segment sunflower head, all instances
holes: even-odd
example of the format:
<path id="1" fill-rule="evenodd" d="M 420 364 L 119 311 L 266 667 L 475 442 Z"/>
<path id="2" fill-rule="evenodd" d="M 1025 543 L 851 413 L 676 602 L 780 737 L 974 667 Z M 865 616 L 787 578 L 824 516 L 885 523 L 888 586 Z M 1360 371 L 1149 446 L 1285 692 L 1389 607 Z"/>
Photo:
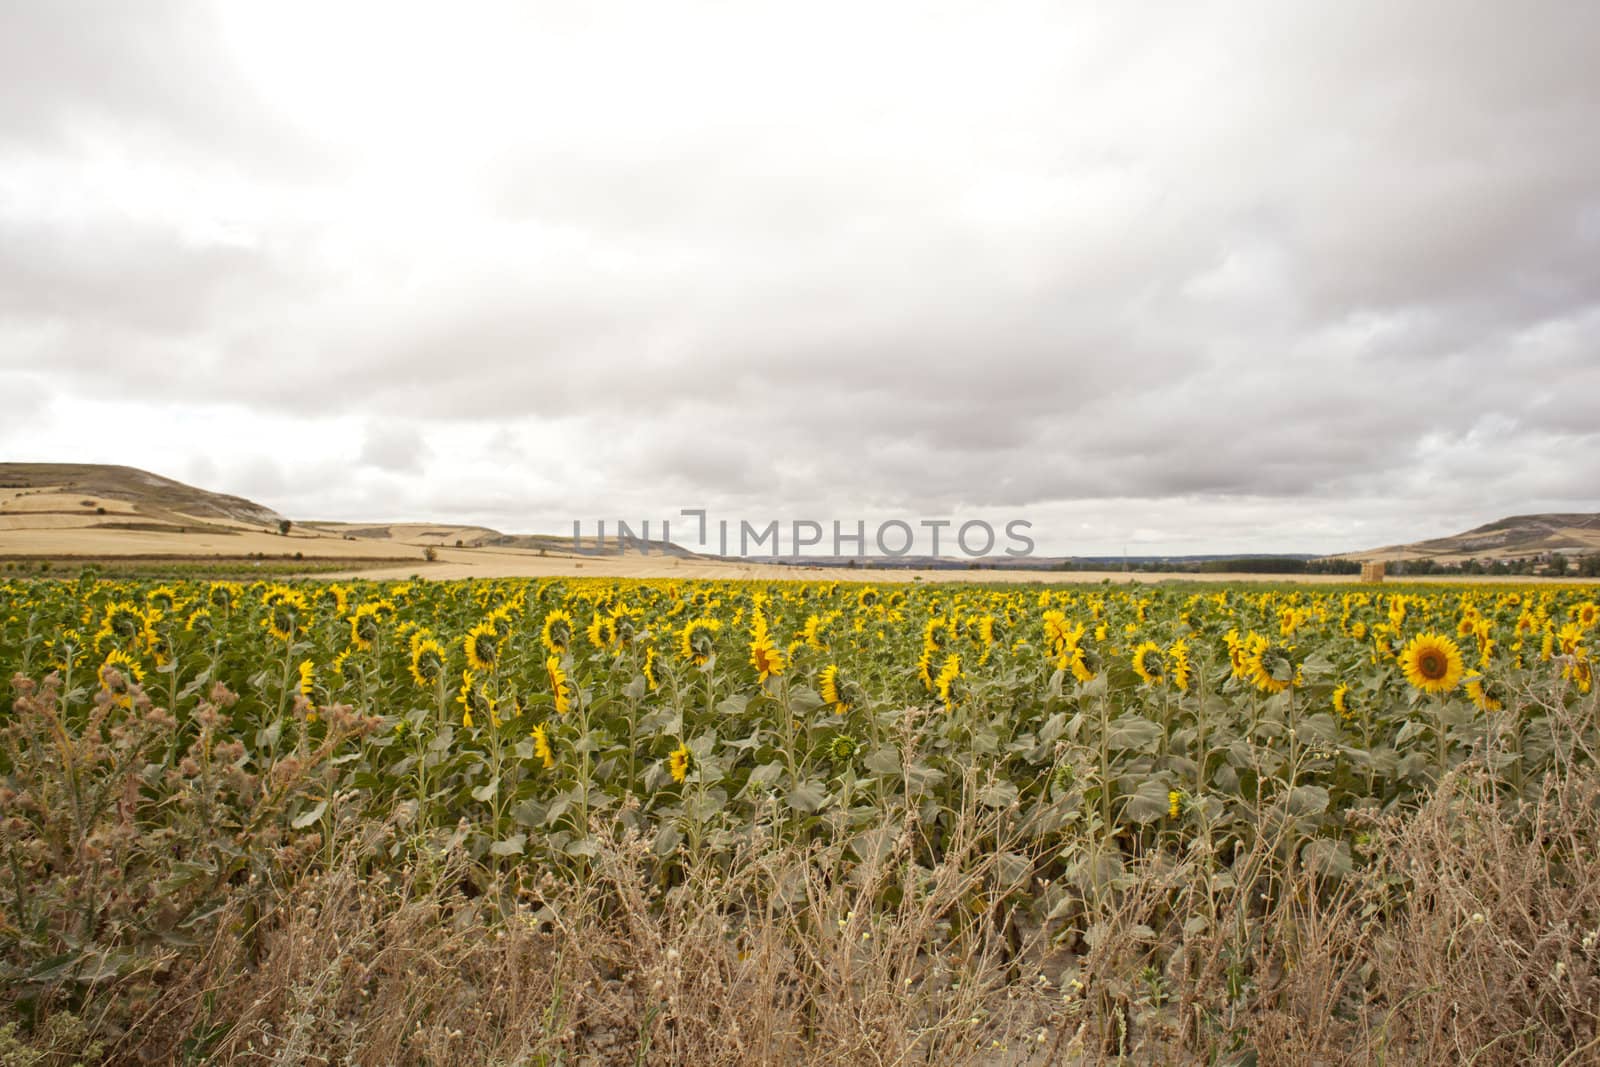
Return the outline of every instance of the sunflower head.
<path id="1" fill-rule="evenodd" d="M 1298 674 L 1291 647 L 1274 642 L 1263 634 L 1251 633 L 1246 639 L 1244 656 L 1246 677 L 1262 692 L 1273 694 L 1283 692 L 1295 683 Z"/>
<path id="2" fill-rule="evenodd" d="M 145 616 L 132 602 L 124 601 L 108 605 L 99 633 L 118 643 L 126 643 L 137 637 L 143 630 L 145 623 Z"/>
<path id="3" fill-rule="evenodd" d="M 97 672 L 97 676 L 102 688 L 107 691 L 123 697 L 132 685 L 143 683 L 143 671 L 137 662 L 124 652 L 114 649 L 108 654 Z"/>
<path id="4" fill-rule="evenodd" d="M 691 767 L 691 754 L 686 745 L 681 744 L 670 753 L 668 759 L 668 769 L 674 781 L 680 784 L 684 782 Z"/>
<path id="5" fill-rule="evenodd" d="M 953 711 L 964 695 L 960 658 L 959 654 L 951 654 L 946 658 L 935 679 L 934 689 L 948 711 Z"/>
<path id="6" fill-rule="evenodd" d="M 346 648 L 336 655 L 332 663 L 332 671 L 335 676 L 347 682 L 354 682 L 360 678 L 360 666 L 352 657 L 352 648 Z"/>
<path id="7" fill-rule="evenodd" d="M 647 648 L 642 671 L 649 691 L 653 692 L 658 690 L 660 685 L 660 668 L 658 662 L 658 654 L 654 648 Z"/>
<path id="8" fill-rule="evenodd" d="M 848 710 L 848 706 L 843 699 L 840 690 L 839 667 L 835 664 L 830 664 L 824 668 L 819 677 L 819 685 L 820 693 L 825 703 L 834 707 L 837 712 L 842 713 Z"/>
<path id="9" fill-rule="evenodd" d="M 541 761 L 544 769 L 551 769 L 555 767 L 553 752 L 546 727 L 542 724 L 537 724 L 532 727 L 531 735 L 534 746 L 534 756 Z"/>
<path id="10" fill-rule="evenodd" d="M 473 670 L 486 672 L 492 670 L 498 658 L 499 636 L 492 622 L 486 621 L 473 627 L 466 636 L 463 642 L 467 660 Z"/>
<path id="11" fill-rule="evenodd" d="M 1466 676 L 1464 685 L 1467 695 L 1481 711 L 1492 712 L 1503 710 L 1504 705 L 1500 697 L 1499 688 L 1479 673 L 1475 672 Z"/>
<path id="12" fill-rule="evenodd" d="M 1132 659 L 1134 670 L 1146 684 L 1155 685 L 1161 684 L 1166 678 L 1167 665 L 1161 649 L 1152 641 L 1147 640 L 1138 645 L 1134 651 Z"/>
<path id="13" fill-rule="evenodd" d="M 1400 654 L 1400 664 L 1407 680 L 1414 687 L 1428 694 L 1443 694 L 1452 691 L 1460 684 L 1463 674 L 1463 660 L 1459 647 L 1448 637 L 1434 633 L 1419 633 L 1407 644 Z"/>
<path id="14" fill-rule="evenodd" d="M 715 653 L 715 636 L 721 627 L 720 621 L 710 618 L 698 618 L 686 624 L 680 632 L 680 648 L 683 656 L 697 667 L 704 667 Z"/>
<path id="15" fill-rule="evenodd" d="M 572 639 L 572 616 L 565 611 L 557 609 L 547 613 L 542 629 L 541 639 L 551 654 L 562 655 L 568 650 Z"/>
<path id="16" fill-rule="evenodd" d="M 445 663 L 444 648 L 433 638 L 418 638 L 413 643 L 410 664 L 410 672 L 417 685 L 423 688 L 429 688 L 436 684 L 443 675 Z"/>
<path id="17" fill-rule="evenodd" d="M 563 668 L 560 656 L 552 655 L 546 658 L 546 667 L 556 711 L 560 714 L 566 714 L 571 708 L 574 686 Z"/>
<path id="18" fill-rule="evenodd" d="M 1335 712 L 1341 720 L 1350 721 L 1354 720 L 1354 713 L 1350 699 L 1350 684 L 1341 682 L 1334 690 L 1331 697 L 1331 703 Z"/>
<path id="19" fill-rule="evenodd" d="M 369 604 L 360 606 L 349 618 L 351 630 L 351 641 L 354 646 L 362 650 L 369 650 L 379 634 L 378 606 Z"/>
<path id="20" fill-rule="evenodd" d="M 758 681 L 762 683 L 783 672 L 785 665 L 784 653 L 776 648 L 765 636 L 752 642 L 750 646 L 750 661 L 758 674 Z"/>
<path id="21" fill-rule="evenodd" d="M 586 630 L 586 635 L 591 645 L 600 650 L 607 651 L 615 647 L 618 642 L 618 633 L 616 620 L 613 616 L 597 612 Z"/>
<path id="22" fill-rule="evenodd" d="M 1187 691 L 1193 672 L 1186 641 L 1180 638 L 1171 645 L 1167 653 L 1170 666 L 1171 679 L 1175 687 L 1181 691 Z"/>

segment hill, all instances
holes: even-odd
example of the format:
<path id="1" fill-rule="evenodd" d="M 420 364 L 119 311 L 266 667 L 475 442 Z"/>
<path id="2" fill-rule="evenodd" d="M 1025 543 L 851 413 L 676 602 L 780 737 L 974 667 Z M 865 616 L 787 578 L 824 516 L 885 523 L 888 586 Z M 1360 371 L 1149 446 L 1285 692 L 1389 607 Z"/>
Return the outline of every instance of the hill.
<path id="1" fill-rule="evenodd" d="M 181 519 L 211 521 L 275 528 L 282 517 L 271 509 L 241 497 L 208 491 L 128 466 L 90 464 L 0 463 L 0 505 L 8 513 L 83 515 L 86 509 L 95 515 L 136 514 L 161 523 L 186 524 Z"/>
<path id="2" fill-rule="evenodd" d="M 41 561 L 236 560 L 320 563 L 357 568 L 440 569 L 435 565 L 510 568 L 536 566 L 530 560 L 567 561 L 566 567 L 576 572 L 588 561 L 620 553 L 614 538 L 602 550 L 574 553 L 571 538 L 554 535 L 509 535 L 484 526 L 447 523 L 399 522 L 288 522 L 275 510 L 245 498 L 206 490 L 136 468 L 115 465 L 0 463 L 0 561 L 31 566 Z M 702 558 L 678 546 L 652 540 L 650 553 L 692 563 Z"/>
<path id="3" fill-rule="evenodd" d="M 1465 560 L 1503 560 L 1535 558 L 1558 552 L 1571 556 L 1600 553 L 1600 514 L 1552 513 L 1507 517 L 1456 535 L 1344 554 L 1340 558 L 1367 561 L 1387 561 L 1403 559 L 1431 559 L 1441 563 L 1453 563 Z"/>

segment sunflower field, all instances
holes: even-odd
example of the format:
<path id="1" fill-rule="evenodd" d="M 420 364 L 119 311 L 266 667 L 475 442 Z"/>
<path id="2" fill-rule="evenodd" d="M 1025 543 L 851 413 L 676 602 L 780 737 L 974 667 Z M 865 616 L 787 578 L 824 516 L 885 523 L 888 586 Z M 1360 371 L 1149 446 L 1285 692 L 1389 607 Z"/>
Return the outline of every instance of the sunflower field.
<path id="1" fill-rule="evenodd" d="M 759 811 L 777 808 L 788 832 L 867 849 L 885 794 L 914 798 L 925 820 L 936 824 L 954 789 L 977 773 L 987 805 L 1010 810 L 1055 863 L 1159 846 L 1197 832 L 1250 839 L 1259 813 L 1295 820 L 1308 853 L 1341 867 L 1357 845 L 1339 832 L 1347 808 L 1404 806 L 1454 763 L 1489 746 L 1509 788 L 1527 788 L 1559 754 L 1521 694 L 1547 681 L 1569 702 L 1591 693 L 1591 647 L 1600 618 L 1593 590 L 1328 591 L 1321 588 L 1197 591 L 1162 588 L 1002 589 L 963 587 L 511 580 L 452 583 L 260 584 L 5 583 L 0 664 L 27 679 L 59 674 L 63 717 L 130 715 L 133 686 L 191 733 L 209 690 L 220 683 L 231 695 L 215 731 L 238 765 L 260 767 L 316 749 L 329 735 L 326 708 L 376 721 L 332 757 L 339 772 L 326 791 L 378 809 L 411 803 L 420 825 L 464 827 L 481 862 L 568 865 L 584 856 L 594 815 L 649 831 L 664 865 L 681 849 L 727 849 Z M 312 826 L 326 810 L 326 799 L 290 815 L 294 826 Z"/>
<path id="2" fill-rule="evenodd" d="M 0 655 L 18 702 L 0 737 L 0 841 L 19 884 L 0 894 L 0 963 L 13 983 L 89 980 L 125 965 L 130 929 L 179 943 L 224 888 L 265 878 L 261 855 L 317 854 L 349 820 L 377 820 L 397 829 L 383 846 L 398 863 L 439 841 L 465 853 L 475 893 L 523 876 L 583 881 L 607 839 L 628 832 L 644 843 L 657 886 L 773 840 L 811 850 L 846 870 L 883 856 L 914 826 L 914 865 L 930 871 L 946 857 L 964 812 L 984 813 L 986 863 L 954 922 L 999 914 L 1082 945 L 1094 901 L 1121 890 L 1132 866 L 1204 846 L 1216 873 L 1269 840 L 1274 863 L 1332 885 L 1370 862 L 1372 820 L 1417 808 L 1453 769 L 1479 767 L 1505 804 L 1538 797 L 1545 775 L 1579 757 L 1566 721 L 1595 726 L 1592 656 L 1600 625 L 1595 589 L 1575 586 L 1012 586 L 505 579 L 452 582 L 144 582 L 89 579 L 0 582 Z M 31 891 L 87 848 L 114 868 L 93 885 L 67 879 L 57 901 Z M 203 842 L 134 862 L 125 842 L 135 831 Z M 863 914 L 896 904 L 907 885 L 888 884 L 857 904 Z M 139 899 L 169 902 L 157 919 L 139 912 Z M 148 866 L 143 899 L 130 889 Z"/>

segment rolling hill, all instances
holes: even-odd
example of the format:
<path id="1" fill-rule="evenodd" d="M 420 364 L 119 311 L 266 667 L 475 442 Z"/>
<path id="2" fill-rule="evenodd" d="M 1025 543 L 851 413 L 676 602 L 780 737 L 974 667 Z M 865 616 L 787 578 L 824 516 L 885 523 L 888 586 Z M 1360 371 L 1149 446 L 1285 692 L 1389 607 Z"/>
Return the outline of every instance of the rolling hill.
<path id="1" fill-rule="evenodd" d="M 285 517 L 273 509 L 242 497 L 212 492 L 129 466 L 86 464 L 0 463 L 0 559 L 222 558 L 262 558 L 360 562 L 363 566 L 480 560 L 490 557 L 578 558 L 570 539 L 557 535 L 510 535 L 479 525 L 408 522 L 291 522 L 283 533 Z M 693 561 L 701 558 L 680 546 L 651 541 L 651 553 Z M 619 554 L 614 540 L 601 551 L 590 552 L 583 559 Z"/>
<path id="2" fill-rule="evenodd" d="M 1509 517 L 1451 536 L 1345 554 L 1341 558 L 1373 562 L 1424 558 L 1443 563 L 1451 563 L 1469 559 L 1504 560 L 1538 557 L 1557 552 L 1572 556 L 1600 553 L 1600 514 L 1552 513 Z"/>

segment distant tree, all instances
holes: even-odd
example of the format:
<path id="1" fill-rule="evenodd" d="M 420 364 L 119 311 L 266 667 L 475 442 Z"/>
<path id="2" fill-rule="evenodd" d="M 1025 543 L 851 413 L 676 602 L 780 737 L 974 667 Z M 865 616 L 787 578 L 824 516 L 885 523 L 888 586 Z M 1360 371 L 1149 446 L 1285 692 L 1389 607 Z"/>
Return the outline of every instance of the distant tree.
<path id="1" fill-rule="evenodd" d="M 1569 567 L 1569 562 L 1566 556 L 1558 552 L 1551 555 L 1549 562 L 1549 571 L 1552 575 L 1561 576 L 1567 574 Z"/>
<path id="2" fill-rule="evenodd" d="M 425 548 L 424 556 L 425 560 L 431 562 L 437 560 L 438 556 L 437 550 L 431 546 Z"/>
<path id="3" fill-rule="evenodd" d="M 292 526 L 291 520 L 287 519 L 280 519 L 278 523 L 278 531 L 280 535 L 287 536 Z"/>
<path id="4" fill-rule="evenodd" d="M 1600 577 L 1600 554 L 1590 554 L 1580 558 L 1578 562 L 1578 573 L 1585 577 Z"/>

